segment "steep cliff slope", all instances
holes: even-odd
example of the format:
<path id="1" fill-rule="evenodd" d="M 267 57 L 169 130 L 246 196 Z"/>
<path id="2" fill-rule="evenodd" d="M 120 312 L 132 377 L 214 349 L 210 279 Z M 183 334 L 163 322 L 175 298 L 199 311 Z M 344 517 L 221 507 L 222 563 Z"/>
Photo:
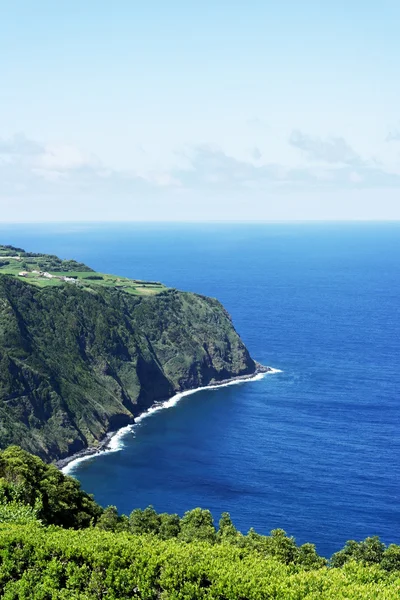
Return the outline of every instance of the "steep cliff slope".
<path id="1" fill-rule="evenodd" d="M 218 301 L 190 293 L 166 290 L 156 295 L 137 296 L 115 289 L 103 287 L 84 288 L 68 284 L 38 288 L 14 276 L 0 275 L 0 447 L 17 444 L 49 461 L 60 458 L 97 443 L 106 432 L 133 421 L 133 417 L 157 401 L 164 400 L 177 391 L 200 386 L 232 377 L 254 373 L 256 366 L 234 328 L 228 314 Z"/>

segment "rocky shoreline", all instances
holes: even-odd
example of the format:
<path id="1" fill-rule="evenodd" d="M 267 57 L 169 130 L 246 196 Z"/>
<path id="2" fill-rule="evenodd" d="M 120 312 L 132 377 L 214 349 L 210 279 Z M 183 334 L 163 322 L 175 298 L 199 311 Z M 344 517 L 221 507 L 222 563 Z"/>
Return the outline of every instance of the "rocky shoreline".
<path id="1" fill-rule="evenodd" d="M 57 468 L 61 470 L 66 467 L 70 463 L 78 459 L 97 455 L 109 449 L 110 443 L 113 437 L 121 430 L 119 429 L 107 432 L 107 433 L 97 446 L 86 448 L 78 452 L 64 458 L 58 460 L 54 463 Z M 237 376 L 223 380 L 212 380 L 203 388 L 214 388 L 238 381 L 248 381 L 253 379 L 259 374 L 271 372 L 275 372 L 276 370 L 270 367 L 262 365 L 256 361 L 255 363 L 256 367 L 254 373 Z M 187 391 L 194 391 L 199 388 L 193 388 L 193 390 L 181 390 L 182 392 Z M 133 425 L 135 421 L 134 417 L 131 424 Z M 139 413 L 136 417 L 140 417 Z"/>

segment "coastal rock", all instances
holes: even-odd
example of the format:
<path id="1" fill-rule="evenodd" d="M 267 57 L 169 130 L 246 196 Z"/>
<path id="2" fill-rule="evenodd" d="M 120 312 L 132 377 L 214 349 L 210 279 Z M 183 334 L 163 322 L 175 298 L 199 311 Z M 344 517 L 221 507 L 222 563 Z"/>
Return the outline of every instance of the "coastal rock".
<path id="1" fill-rule="evenodd" d="M 13 277 L 0 276 L 0 448 L 16 444 L 48 461 L 56 460 L 98 445 L 108 432 L 133 422 L 134 418 L 156 402 L 164 401 L 177 392 L 254 374 L 263 369 L 253 361 L 235 329 L 229 315 L 217 300 L 191 293 L 166 290 L 153 296 L 134 296 L 115 289 L 100 287 L 90 291 L 66 284 L 58 287 L 37 288 Z"/>

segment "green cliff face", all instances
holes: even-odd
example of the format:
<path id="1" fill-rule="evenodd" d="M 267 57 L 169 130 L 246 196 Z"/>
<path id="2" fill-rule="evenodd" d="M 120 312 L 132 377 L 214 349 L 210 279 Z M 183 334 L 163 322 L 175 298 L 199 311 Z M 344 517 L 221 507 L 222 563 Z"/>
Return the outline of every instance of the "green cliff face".
<path id="1" fill-rule="evenodd" d="M 178 391 L 205 385 L 232 377 L 254 373 L 256 366 L 234 328 L 228 314 L 218 301 L 194 294 L 165 289 L 158 294 L 138 296 L 113 288 L 99 286 L 83 287 L 67 284 L 40 288 L 11 275 L 0 275 L 0 448 L 17 444 L 48 461 L 61 458 L 99 442 L 108 431 L 132 422 L 134 417 L 157 401 L 164 400 Z"/>

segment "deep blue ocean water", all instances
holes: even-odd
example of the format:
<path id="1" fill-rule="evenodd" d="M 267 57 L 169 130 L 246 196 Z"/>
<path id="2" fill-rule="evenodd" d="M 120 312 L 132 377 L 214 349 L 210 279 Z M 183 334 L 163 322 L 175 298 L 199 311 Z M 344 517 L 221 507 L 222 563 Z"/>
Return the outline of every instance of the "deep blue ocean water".
<path id="1" fill-rule="evenodd" d="M 284 224 L 236 225 L 168 224 L 80 225 L 0 225 L 0 242 L 81 260 L 99 270 L 136 278 L 161 280 L 170 286 L 218 297 L 232 315 L 236 327 L 255 359 L 284 371 L 257 381 L 197 393 L 183 398 L 175 407 L 157 412 L 142 421 L 124 441 L 123 450 L 80 463 L 73 473 L 102 505 L 115 504 L 123 513 L 152 504 L 159 511 L 182 512 L 197 506 L 211 509 L 216 521 L 222 511 L 229 511 L 237 527 L 244 532 L 253 525 L 261 534 L 280 526 L 300 542 L 315 541 L 318 551 L 328 556 L 351 538 L 360 539 L 377 533 L 386 542 L 400 542 L 400 367 L 400 223 Z"/>

